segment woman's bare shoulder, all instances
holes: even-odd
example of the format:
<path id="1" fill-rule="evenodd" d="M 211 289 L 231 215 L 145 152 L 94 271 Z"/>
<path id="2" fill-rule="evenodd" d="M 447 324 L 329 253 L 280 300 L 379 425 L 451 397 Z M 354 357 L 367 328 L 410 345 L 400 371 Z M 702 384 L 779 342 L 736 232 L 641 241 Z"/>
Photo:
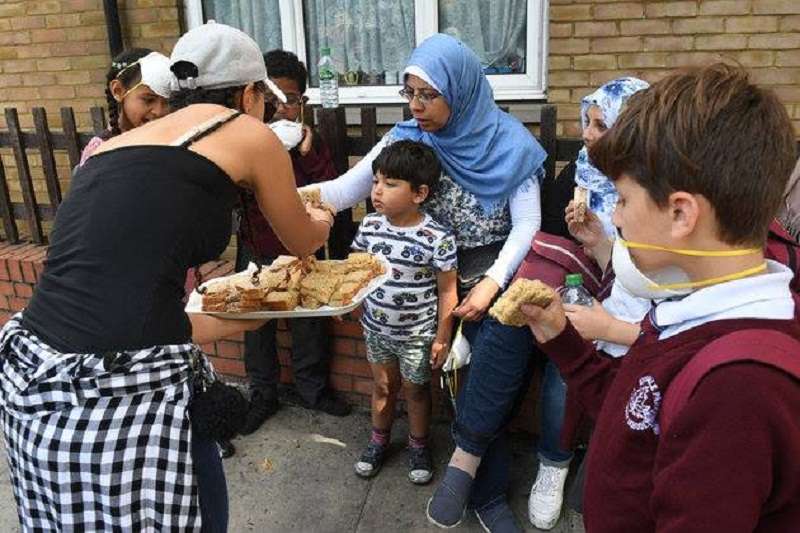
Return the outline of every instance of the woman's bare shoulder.
<path id="1" fill-rule="evenodd" d="M 180 137 L 185 132 L 219 114 L 230 110 L 226 107 L 214 104 L 193 104 L 112 138 L 102 144 L 95 154 L 126 146 L 145 145 L 166 145 L 170 144 Z"/>

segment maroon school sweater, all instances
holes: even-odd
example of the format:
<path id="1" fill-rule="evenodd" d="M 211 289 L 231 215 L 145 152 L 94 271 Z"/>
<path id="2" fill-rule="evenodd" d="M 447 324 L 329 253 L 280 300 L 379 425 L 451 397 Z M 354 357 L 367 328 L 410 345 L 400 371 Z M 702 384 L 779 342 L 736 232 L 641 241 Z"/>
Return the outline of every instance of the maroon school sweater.
<path id="1" fill-rule="evenodd" d="M 725 333 L 747 328 L 778 329 L 800 339 L 800 328 L 796 321 L 742 319 L 711 322 L 661 341 L 647 317 L 642 324 L 643 332 L 626 357 L 614 360 L 598 357 L 592 344 L 583 340 L 569 323 L 561 335 L 541 347 L 559 367 L 569 388 L 596 423 L 588 458 L 584 508 L 586 526 L 589 533 L 620 532 L 800 532 L 800 384 L 790 375 L 772 367 L 754 363 L 733 363 L 713 370 L 698 385 L 684 409 L 673 418 L 668 435 L 659 435 L 658 408 L 665 390 L 680 369 L 705 345 Z"/>

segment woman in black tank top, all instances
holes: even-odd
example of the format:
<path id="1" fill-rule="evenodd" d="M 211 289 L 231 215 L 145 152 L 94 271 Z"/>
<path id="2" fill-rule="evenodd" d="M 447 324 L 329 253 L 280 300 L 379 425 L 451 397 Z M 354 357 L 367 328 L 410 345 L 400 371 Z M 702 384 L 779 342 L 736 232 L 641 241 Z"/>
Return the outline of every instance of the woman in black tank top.
<path id="1" fill-rule="evenodd" d="M 107 141 L 76 173 L 69 194 L 57 212 L 44 271 L 26 310 L 12 318 L 0 333 L 0 400 L 12 481 L 23 531 L 59 529 L 66 523 L 78 530 L 197 531 L 227 530 L 227 489 L 215 443 L 193 437 L 188 417 L 191 365 L 208 365 L 196 345 L 261 326 L 263 322 L 218 319 L 207 315 L 187 315 L 183 309 L 183 286 L 187 269 L 217 257 L 230 240 L 232 212 L 240 186 L 253 191 L 263 212 L 289 251 L 308 256 L 325 243 L 333 220 L 327 212 L 304 208 L 297 194 L 289 156 L 263 121 L 266 71 L 257 45 L 243 33 L 221 24 L 207 24 L 184 35 L 174 49 L 172 62 L 178 85 L 170 101 L 174 113 Z M 233 61 L 257 57 L 259 66 Z"/>

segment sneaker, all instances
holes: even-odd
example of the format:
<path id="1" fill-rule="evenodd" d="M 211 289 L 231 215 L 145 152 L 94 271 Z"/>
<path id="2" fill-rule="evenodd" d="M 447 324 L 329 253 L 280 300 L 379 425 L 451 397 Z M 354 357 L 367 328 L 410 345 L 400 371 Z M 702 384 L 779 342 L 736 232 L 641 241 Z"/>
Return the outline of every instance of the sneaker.
<path id="1" fill-rule="evenodd" d="M 303 405 L 307 408 L 323 412 L 332 416 L 341 417 L 349 415 L 352 409 L 350 405 L 341 399 L 335 396 L 331 393 L 326 393 L 314 406 Z"/>
<path id="2" fill-rule="evenodd" d="M 236 451 L 235 447 L 230 440 L 222 440 L 218 441 L 218 445 L 220 452 L 220 457 L 224 459 L 229 458 L 235 455 Z"/>
<path id="3" fill-rule="evenodd" d="M 277 412 L 280 406 L 279 402 L 276 395 L 268 395 L 259 390 L 255 390 L 252 395 L 245 421 L 240 431 L 241 435 L 248 435 L 253 433 L 261 427 L 265 421 Z"/>
<path id="4" fill-rule="evenodd" d="M 427 446 L 425 447 L 408 447 L 408 452 L 409 456 L 408 460 L 409 470 L 408 477 L 411 482 L 415 484 L 422 485 L 429 483 L 433 476 L 433 468 L 430 450 Z"/>
<path id="5" fill-rule="evenodd" d="M 551 530 L 556 524 L 560 516 L 563 499 L 564 485 L 570 468 L 547 465 L 540 462 L 536 479 L 533 484 L 529 500 L 529 519 L 534 526 L 542 530 Z"/>
<path id="6" fill-rule="evenodd" d="M 426 517 L 430 523 L 440 528 L 449 529 L 456 527 L 461 523 L 466 509 L 466 505 L 471 489 L 474 480 L 465 472 L 455 467 L 447 466 L 443 478 L 426 505 Z"/>
<path id="7" fill-rule="evenodd" d="M 370 478 L 374 476 L 378 473 L 382 466 L 385 453 L 387 447 L 370 441 L 366 449 L 362 454 L 359 460 L 354 466 L 355 472 L 358 476 L 365 478 Z"/>
<path id="8" fill-rule="evenodd" d="M 504 499 L 488 508 L 479 510 L 475 510 L 476 517 L 486 533 L 521 533 L 521 530 L 517 523 L 513 513 L 506 500 Z"/>

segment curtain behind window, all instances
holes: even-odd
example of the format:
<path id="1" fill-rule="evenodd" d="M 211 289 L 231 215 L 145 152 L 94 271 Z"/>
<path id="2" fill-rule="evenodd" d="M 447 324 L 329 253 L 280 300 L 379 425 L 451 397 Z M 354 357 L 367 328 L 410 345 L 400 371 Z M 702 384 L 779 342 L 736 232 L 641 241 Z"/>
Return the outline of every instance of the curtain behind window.
<path id="1" fill-rule="evenodd" d="M 414 0 L 303 0 L 309 71 L 313 85 L 318 85 L 317 64 L 321 47 L 330 47 L 337 68 L 349 84 L 397 84 L 396 75 L 402 71 L 415 43 Z M 383 77 L 386 71 L 390 72 L 389 80 Z"/>
<path id="2" fill-rule="evenodd" d="M 439 0 L 439 25 L 440 31 L 457 37 L 474 50 L 489 73 L 525 73 L 525 68 L 527 0 Z"/>
<path id="3" fill-rule="evenodd" d="M 282 47 L 282 38 L 279 5 L 279 0 L 202 0 L 203 12 L 206 20 L 214 20 L 238 28 L 254 38 L 264 53 L 268 51 Z"/>

